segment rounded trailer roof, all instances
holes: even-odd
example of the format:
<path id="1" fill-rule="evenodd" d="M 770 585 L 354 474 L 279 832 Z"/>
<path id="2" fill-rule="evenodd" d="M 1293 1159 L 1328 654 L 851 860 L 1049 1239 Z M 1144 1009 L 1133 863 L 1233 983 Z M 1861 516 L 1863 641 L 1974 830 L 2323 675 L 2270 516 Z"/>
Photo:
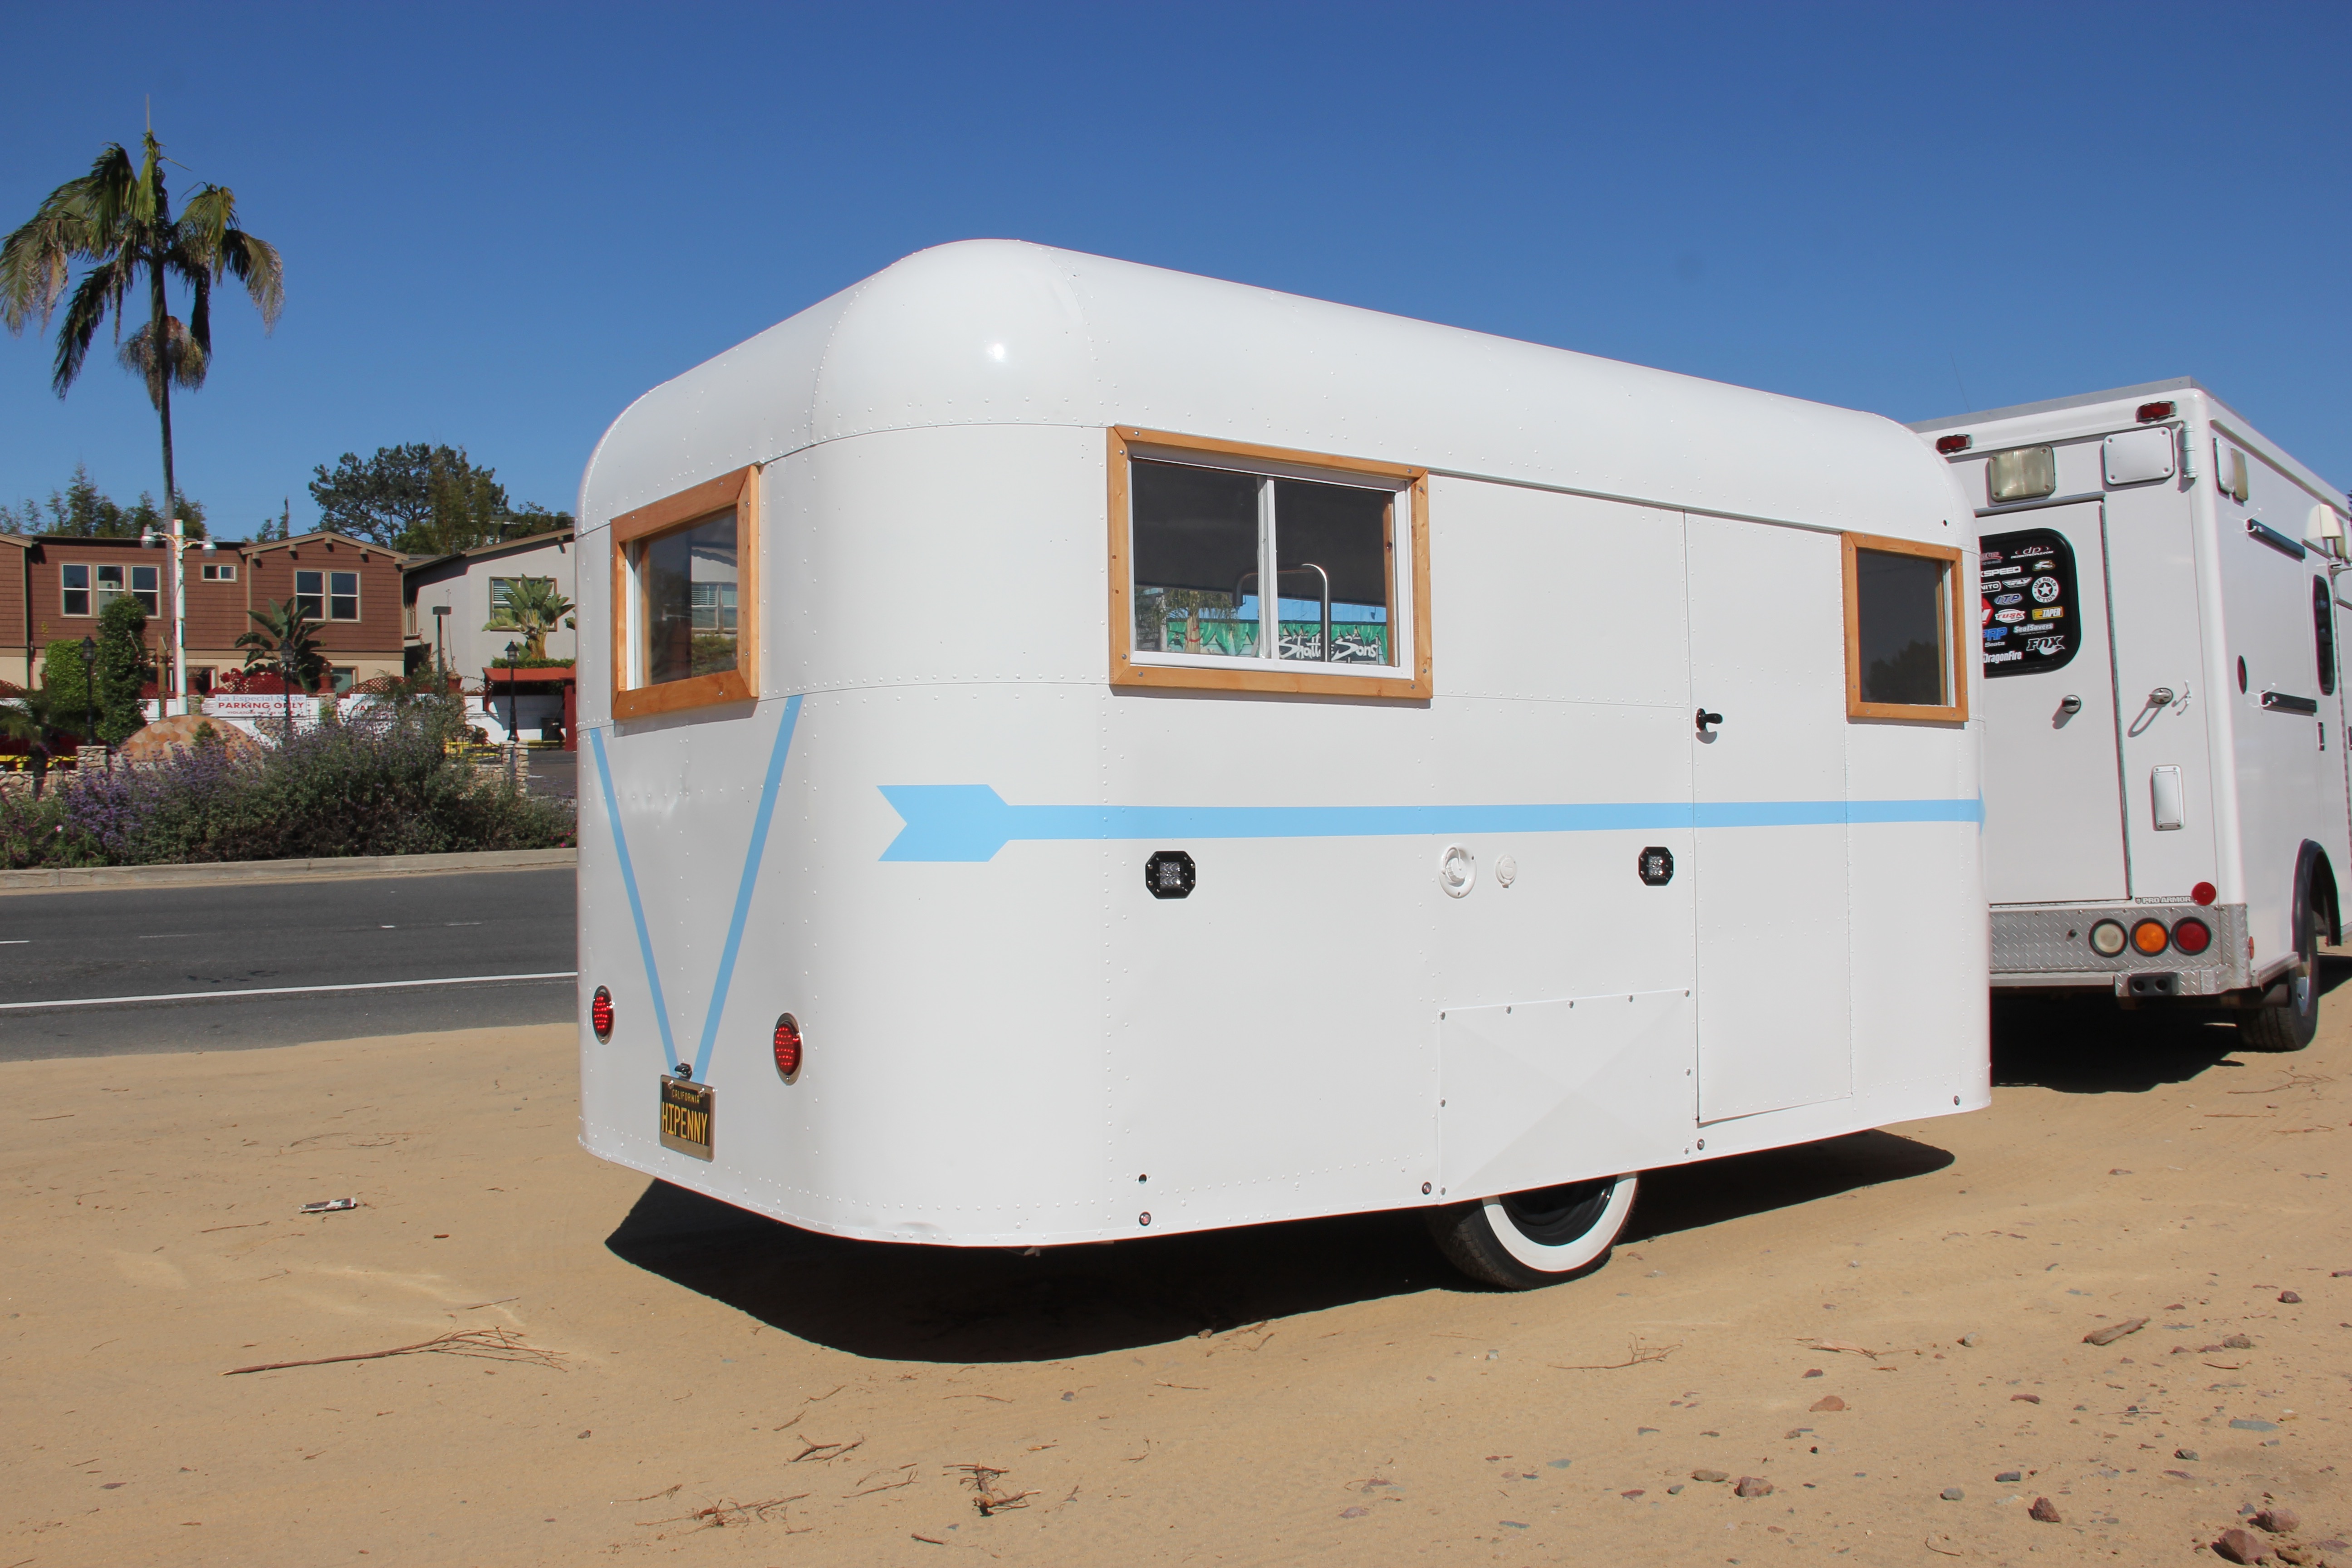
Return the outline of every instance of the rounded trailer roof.
<path id="1" fill-rule="evenodd" d="M 644 395 L 608 428 L 583 474 L 579 515 L 585 532 L 632 509 L 748 464 L 773 460 L 821 442 L 877 432 L 959 425 L 1130 426 L 1384 461 L 1674 508 L 1862 531 L 1947 539 L 1946 520 L 1969 515 L 1944 467 L 1907 428 L 1876 416 L 1249 286 L 1016 241 L 977 239 L 914 254 Z"/>

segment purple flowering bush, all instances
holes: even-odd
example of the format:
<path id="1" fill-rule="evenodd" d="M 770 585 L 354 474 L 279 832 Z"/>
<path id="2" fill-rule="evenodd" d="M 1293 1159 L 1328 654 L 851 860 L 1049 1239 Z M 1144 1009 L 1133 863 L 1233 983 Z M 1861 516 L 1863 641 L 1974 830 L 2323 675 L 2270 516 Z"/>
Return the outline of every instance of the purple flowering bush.
<path id="1" fill-rule="evenodd" d="M 152 864 L 361 856 L 546 847 L 573 843 L 574 823 L 569 805 L 476 777 L 471 769 L 446 754 L 435 725 L 396 721 L 375 725 L 322 725 L 267 752 L 232 751 L 216 744 L 175 751 L 163 760 L 55 775 L 42 800 L 0 795 L 0 868 Z"/>

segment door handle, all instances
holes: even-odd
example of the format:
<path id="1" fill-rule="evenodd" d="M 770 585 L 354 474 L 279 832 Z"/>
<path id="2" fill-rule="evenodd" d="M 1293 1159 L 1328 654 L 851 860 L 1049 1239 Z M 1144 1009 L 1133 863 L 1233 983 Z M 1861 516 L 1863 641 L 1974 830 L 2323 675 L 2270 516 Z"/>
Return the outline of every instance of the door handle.
<path id="1" fill-rule="evenodd" d="M 1696 722 L 1698 732 L 1702 734 L 1708 733 L 1710 725 L 1719 725 L 1725 721 L 1722 714 L 1709 711 L 1702 707 L 1696 712 Z"/>
<path id="2" fill-rule="evenodd" d="M 2176 700 L 2176 694 L 2171 688 L 2159 686 L 2150 691 L 2145 707 L 2152 709 L 2168 706 Z"/>
<path id="3" fill-rule="evenodd" d="M 2079 713 L 2083 707 L 2083 701 L 2079 695 L 2070 694 L 2063 698 L 2060 705 L 2060 711 L 2069 715 Z"/>

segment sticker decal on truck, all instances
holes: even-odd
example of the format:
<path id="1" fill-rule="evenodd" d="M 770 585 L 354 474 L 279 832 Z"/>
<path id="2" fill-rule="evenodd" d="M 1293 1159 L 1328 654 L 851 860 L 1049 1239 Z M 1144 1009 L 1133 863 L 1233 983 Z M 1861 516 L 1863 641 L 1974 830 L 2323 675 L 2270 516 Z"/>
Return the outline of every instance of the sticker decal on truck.
<path id="1" fill-rule="evenodd" d="M 2063 535 L 2050 529 L 2028 529 L 1982 538 L 1980 575 L 1992 597 L 1986 602 L 1989 616 L 1983 631 L 1983 667 L 1986 677 L 2015 677 L 2056 669 L 2072 661 L 2078 639 L 2068 607 L 2075 604 L 2077 582 L 2072 548 Z M 2021 603 L 2029 595 L 2034 606 L 2029 615 Z M 2008 635 L 2014 627 L 2021 635 L 2013 640 Z"/>

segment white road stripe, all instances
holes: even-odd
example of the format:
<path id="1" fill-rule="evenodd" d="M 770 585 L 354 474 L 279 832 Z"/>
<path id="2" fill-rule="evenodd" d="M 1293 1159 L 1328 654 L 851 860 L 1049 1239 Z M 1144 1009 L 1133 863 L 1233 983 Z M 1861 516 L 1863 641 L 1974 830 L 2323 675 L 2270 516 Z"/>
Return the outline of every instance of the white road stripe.
<path id="1" fill-rule="evenodd" d="M 366 991 L 500 982 L 577 979 L 577 971 L 440 978 L 422 980 L 268 988 L 232 989 L 186 993 L 0 1004 L 0 1010 L 23 1010 L 211 999 L 226 996 L 262 996 Z"/>

